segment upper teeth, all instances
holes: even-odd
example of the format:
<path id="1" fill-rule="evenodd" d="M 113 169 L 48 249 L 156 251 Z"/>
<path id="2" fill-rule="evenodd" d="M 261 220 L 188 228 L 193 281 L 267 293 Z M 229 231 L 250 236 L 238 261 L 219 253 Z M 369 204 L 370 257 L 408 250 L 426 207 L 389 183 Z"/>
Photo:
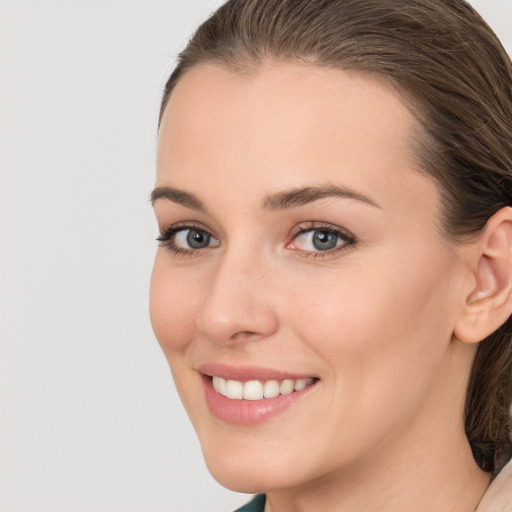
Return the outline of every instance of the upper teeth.
<path id="1" fill-rule="evenodd" d="M 235 380 L 229 380 L 213 375 L 212 380 L 213 386 L 216 391 L 226 397 L 232 399 L 260 400 L 264 398 L 270 398 L 278 396 L 280 394 L 288 394 L 294 391 L 300 390 L 313 383 L 314 378 L 286 379 L 281 381 L 275 380 L 268 380 L 264 382 L 257 380 L 248 381 L 244 382 Z"/>

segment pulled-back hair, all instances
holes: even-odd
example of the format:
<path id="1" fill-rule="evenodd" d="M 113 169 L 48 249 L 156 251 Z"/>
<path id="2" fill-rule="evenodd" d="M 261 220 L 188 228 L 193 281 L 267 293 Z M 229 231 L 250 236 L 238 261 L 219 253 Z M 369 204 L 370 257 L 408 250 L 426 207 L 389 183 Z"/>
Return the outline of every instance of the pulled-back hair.
<path id="1" fill-rule="evenodd" d="M 203 63 L 213 63 L 235 71 L 249 70 L 266 60 L 281 61 L 300 61 L 320 66 L 369 74 L 396 88 L 418 121 L 419 129 L 415 137 L 415 154 L 419 170 L 433 176 L 440 186 L 442 202 L 442 227 L 446 237 L 461 245 L 479 234 L 490 217 L 504 206 L 512 206 L 512 68 L 510 59 L 497 37 L 475 10 L 463 0 L 228 0 L 201 25 L 180 55 L 177 66 L 167 82 L 161 106 L 160 121 L 174 85 L 188 69 Z M 512 323 L 510 318 L 503 326 L 480 343 L 470 375 L 465 406 L 465 429 L 477 463 L 485 471 L 497 471 L 512 455 L 511 429 L 512 371 Z"/>

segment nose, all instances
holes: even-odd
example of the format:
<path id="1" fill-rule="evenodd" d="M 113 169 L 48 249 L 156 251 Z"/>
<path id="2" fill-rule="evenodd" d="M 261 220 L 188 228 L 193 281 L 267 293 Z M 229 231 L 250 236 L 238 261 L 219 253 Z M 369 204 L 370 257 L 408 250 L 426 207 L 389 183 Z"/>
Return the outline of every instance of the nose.
<path id="1" fill-rule="evenodd" d="M 227 255 L 219 261 L 211 277 L 210 285 L 197 315 L 196 320 L 199 331 L 215 344 L 222 345 L 237 344 L 241 342 L 256 341 L 270 336 L 278 329 L 278 318 L 272 299 L 272 292 L 270 288 L 271 270 L 255 258 L 246 258 L 234 255 Z"/>

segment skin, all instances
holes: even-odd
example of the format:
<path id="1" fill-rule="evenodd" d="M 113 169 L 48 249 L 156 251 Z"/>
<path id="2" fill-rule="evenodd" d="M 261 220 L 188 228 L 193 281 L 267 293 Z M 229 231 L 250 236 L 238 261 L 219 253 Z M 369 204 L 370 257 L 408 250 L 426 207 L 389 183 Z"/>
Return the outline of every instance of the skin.
<path id="1" fill-rule="evenodd" d="M 477 344 L 460 342 L 454 335 L 476 283 L 471 257 L 473 245 L 454 246 L 439 229 L 439 191 L 436 182 L 416 170 L 410 137 L 416 122 L 396 92 L 367 76 L 295 63 L 266 63 L 247 73 L 236 73 L 211 65 L 201 65 L 187 72 L 177 85 L 164 114 L 159 134 L 156 187 L 170 186 L 196 196 L 206 208 L 203 212 L 168 199 L 156 199 L 154 207 L 160 230 L 176 224 L 193 222 L 213 236 L 212 246 L 175 255 L 164 241 L 157 250 L 151 285 L 151 317 L 155 334 L 169 363 L 181 397 L 196 430 L 210 471 L 222 485 L 241 492 L 267 492 L 267 510 L 422 511 L 473 511 L 490 478 L 475 465 L 464 431 L 462 413 L 468 375 Z M 284 412 L 258 425 L 233 425 L 217 419 L 209 412 L 197 369 L 202 364 L 213 361 L 236 365 L 248 364 L 314 376 L 319 379 L 313 390 Z M 265 197 L 287 190 L 328 184 L 347 188 L 368 198 L 325 197 L 304 205 L 273 211 L 261 207 Z M 336 250 L 322 253 L 296 233 L 298 228 L 310 229 L 313 221 L 350 231 L 355 243 L 339 240 Z"/>

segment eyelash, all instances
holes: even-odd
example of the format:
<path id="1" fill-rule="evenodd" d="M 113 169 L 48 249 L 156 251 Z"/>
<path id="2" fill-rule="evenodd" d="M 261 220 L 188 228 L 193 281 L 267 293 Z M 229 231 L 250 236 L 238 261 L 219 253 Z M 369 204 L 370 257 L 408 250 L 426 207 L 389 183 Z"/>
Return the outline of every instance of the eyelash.
<path id="1" fill-rule="evenodd" d="M 310 222 L 299 226 L 298 226 L 291 236 L 290 240 L 286 245 L 288 246 L 302 234 L 310 232 L 319 232 L 334 235 L 344 243 L 336 247 L 322 251 L 321 250 L 313 251 L 307 251 L 299 249 L 294 249 L 301 253 L 301 256 L 308 258 L 319 258 L 328 257 L 355 246 L 357 244 L 357 240 L 355 236 L 347 230 L 334 225 L 322 222 Z"/>
<path id="2" fill-rule="evenodd" d="M 217 238 L 209 231 L 199 224 L 187 223 L 185 224 L 179 224 L 171 226 L 162 230 L 156 239 L 160 244 L 161 247 L 166 247 L 174 256 L 198 256 L 202 253 L 202 249 L 184 249 L 177 246 L 174 239 L 176 234 L 182 231 L 195 230 L 204 233 L 215 239 Z"/>
<path id="3" fill-rule="evenodd" d="M 349 231 L 334 225 L 321 222 L 309 222 L 296 227 L 289 240 L 286 244 L 287 247 L 302 234 L 313 231 L 334 235 L 342 241 L 342 244 L 334 248 L 325 250 L 309 251 L 298 249 L 292 249 L 302 254 L 301 257 L 314 258 L 319 258 L 331 256 L 338 252 L 343 251 L 355 246 L 357 242 L 356 238 Z M 162 230 L 156 239 L 160 244 L 161 247 L 166 247 L 175 256 L 181 256 L 185 257 L 198 256 L 206 249 L 210 247 L 215 247 L 219 245 L 207 246 L 203 248 L 189 249 L 184 249 L 177 246 L 174 239 L 178 232 L 192 230 L 196 230 L 209 236 L 216 240 L 218 239 L 211 232 L 200 225 L 191 223 L 181 224 L 171 226 Z"/>

